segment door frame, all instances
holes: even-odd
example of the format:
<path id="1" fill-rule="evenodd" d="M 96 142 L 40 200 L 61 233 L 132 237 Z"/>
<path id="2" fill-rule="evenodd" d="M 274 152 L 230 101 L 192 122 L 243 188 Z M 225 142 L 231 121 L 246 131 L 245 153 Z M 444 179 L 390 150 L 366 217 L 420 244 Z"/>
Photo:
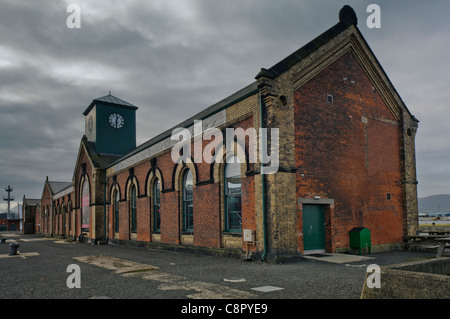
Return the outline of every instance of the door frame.
<path id="1" fill-rule="evenodd" d="M 325 219 L 325 206 L 318 204 L 304 204 L 302 212 L 303 248 L 304 254 L 320 253 L 326 251 L 326 242 Z M 311 230 L 305 230 L 306 210 L 307 207 L 311 209 L 308 212 L 308 216 L 307 220 L 311 226 Z M 312 249 L 305 250 L 306 242 Z"/>
<path id="2" fill-rule="evenodd" d="M 308 254 L 328 252 L 332 252 L 333 246 L 331 240 L 331 217 L 334 207 L 334 199 L 322 198 L 318 197 L 312 198 L 298 198 L 297 201 L 298 207 L 297 234 L 298 250 L 304 254 Z M 319 205 L 324 206 L 325 232 L 325 249 L 311 250 L 305 251 L 304 248 L 303 223 L 303 205 Z"/>

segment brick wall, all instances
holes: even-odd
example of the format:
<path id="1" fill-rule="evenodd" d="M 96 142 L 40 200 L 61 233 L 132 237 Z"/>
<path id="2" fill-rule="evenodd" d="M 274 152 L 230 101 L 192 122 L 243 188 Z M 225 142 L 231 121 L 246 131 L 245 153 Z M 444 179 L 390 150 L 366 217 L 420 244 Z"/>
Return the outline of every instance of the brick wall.
<path id="1" fill-rule="evenodd" d="M 179 200 L 178 193 L 174 191 L 170 192 L 164 193 L 161 194 L 161 241 L 163 243 L 180 244 L 180 234 L 179 236 L 180 229 L 179 206 Z"/>
<path id="2" fill-rule="evenodd" d="M 332 229 L 329 249 L 348 246 L 348 231 L 356 226 L 364 226 L 371 230 L 373 244 L 380 244 L 401 242 L 403 226 L 402 191 L 399 183 L 401 179 L 400 146 L 400 125 L 379 96 L 359 64 L 351 52 L 347 52 L 314 78 L 295 91 L 295 121 L 297 180 L 297 198 L 311 198 L 318 196 L 335 200 L 334 212 L 329 225 Z M 333 95 L 333 103 L 327 102 L 327 94 Z M 388 192 L 392 198 L 387 200 Z"/>
<path id="3" fill-rule="evenodd" d="M 230 247 L 239 248 L 243 246 L 241 234 L 231 235 L 224 232 L 223 169 L 223 164 L 216 164 L 212 165 L 204 161 L 200 163 L 182 164 L 174 164 L 171 157 L 171 149 L 156 155 L 155 157 L 144 160 L 130 167 L 118 172 L 108 169 L 108 195 L 108 238 L 114 238 L 113 225 L 113 207 L 111 197 L 114 189 L 120 189 L 121 194 L 119 239 L 124 240 L 151 241 L 155 239 L 161 243 L 178 244 L 183 242 L 206 247 Z M 227 108 L 226 117 L 227 123 L 218 128 L 232 127 L 246 129 L 254 126 L 258 108 L 258 100 L 257 95 L 253 95 Z M 181 181 L 182 171 L 187 166 L 194 172 L 194 193 L 193 197 L 194 213 L 194 230 L 192 234 L 181 232 Z M 254 165 L 244 165 L 242 172 L 242 210 L 244 227 L 256 231 L 258 227 L 255 217 L 255 201 L 254 176 L 246 177 L 247 169 L 252 176 Z M 129 233 L 129 204 L 126 196 L 127 184 L 130 174 L 130 169 L 139 187 L 138 210 L 138 226 L 135 239 Z M 161 216 L 161 231 L 153 232 L 153 220 L 151 183 L 155 175 L 156 169 L 162 178 L 160 206 Z M 211 140 L 205 140 L 201 142 L 202 150 L 210 144 Z M 191 144 L 192 156 L 194 151 L 194 143 Z"/>
<path id="4" fill-rule="evenodd" d="M 51 232 L 50 224 L 51 225 L 50 221 L 52 208 L 52 195 L 47 185 L 47 183 L 45 183 L 41 199 L 41 205 L 40 222 L 39 220 L 40 228 L 40 232 L 44 234 L 50 234 Z"/>
<path id="5" fill-rule="evenodd" d="M 90 225 L 88 238 L 96 240 L 102 240 L 104 236 L 104 205 L 105 187 L 104 183 L 105 177 L 105 171 L 98 166 L 94 165 L 86 150 L 87 147 L 84 140 L 83 140 L 80 146 L 80 153 L 74 175 L 74 194 L 72 203 L 73 205 L 74 233 L 78 236 L 81 232 L 82 223 L 81 218 L 81 210 L 82 206 L 81 199 L 81 190 L 84 179 L 89 183 L 89 191 L 90 199 L 89 203 L 90 207 L 89 220 Z"/>
<path id="6" fill-rule="evenodd" d="M 196 245 L 210 247 L 220 247 L 221 226 L 220 209 L 220 188 L 218 184 L 214 183 L 195 187 L 194 195 L 194 242 Z"/>

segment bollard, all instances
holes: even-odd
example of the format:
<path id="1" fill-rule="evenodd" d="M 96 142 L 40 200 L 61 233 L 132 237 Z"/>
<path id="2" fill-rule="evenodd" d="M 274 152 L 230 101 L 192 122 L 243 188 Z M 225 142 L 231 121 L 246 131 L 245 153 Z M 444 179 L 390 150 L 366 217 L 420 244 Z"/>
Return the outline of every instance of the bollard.
<path id="1" fill-rule="evenodd" d="M 83 243 L 83 237 L 86 236 L 86 233 L 81 233 L 79 236 L 79 242 L 82 243 Z"/>
<path id="2" fill-rule="evenodd" d="M 19 246 L 20 248 L 20 245 L 18 243 L 14 242 L 12 242 L 9 247 L 9 255 L 17 255 L 17 250 Z"/>

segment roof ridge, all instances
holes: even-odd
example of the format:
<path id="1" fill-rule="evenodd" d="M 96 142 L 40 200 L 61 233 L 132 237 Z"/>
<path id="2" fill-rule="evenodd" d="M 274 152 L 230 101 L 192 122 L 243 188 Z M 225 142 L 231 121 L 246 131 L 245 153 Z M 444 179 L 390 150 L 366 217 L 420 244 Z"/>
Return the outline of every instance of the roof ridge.
<path id="1" fill-rule="evenodd" d="M 113 95 L 109 92 L 109 94 L 98 98 L 94 99 L 83 113 L 86 116 L 96 103 L 98 102 L 109 105 L 118 105 L 123 107 L 124 108 L 132 109 L 137 110 L 138 108 L 137 106 L 132 104 Z"/>
<path id="2" fill-rule="evenodd" d="M 111 103 L 123 105 L 132 106 L 136 106 L 132 104 L 117 97 L 110 93 L 107 95 L 94 99 L 94 101 L 108 102 Z"/>
<path id="3" fill-rule="evenodd" d="M 357 23 L 357 19 L 356 14 L 350 6 L 346 5 L 339 11 L 339 22 L 321 34 L 292 53 L 282 60 L 272 66 L 269 69 L 261 68 L 260 72 L 256 75 L 255 79 L 258 79 L 262 77 L 267 77 L 273 79 L 281 75 L 291 67 L 305 58 L 341 33 L 348 28 L 353 25 L 356 27 Z"/>

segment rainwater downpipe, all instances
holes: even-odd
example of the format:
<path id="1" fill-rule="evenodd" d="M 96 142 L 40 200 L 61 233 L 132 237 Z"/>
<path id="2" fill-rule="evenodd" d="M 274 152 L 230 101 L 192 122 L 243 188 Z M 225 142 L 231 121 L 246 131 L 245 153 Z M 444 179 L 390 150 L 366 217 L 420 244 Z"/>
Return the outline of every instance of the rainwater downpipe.
<path id="1" fill-rule="evenodd" d="M 103 181 L 104 187 L 104 197 L 103 201 L 104 201 L 103 205 L 104 211 L 104 230 L 103 243 L 105 244 L 107 243 L 107 239 L 106 228 L 107 230 L 106 224 L 107 220 L 106 215 L 107 215 L 106 204 L 106 199 L 107 183 L 106 168 L 104 171 L 104 183 Z"/>
<path id="2" fill-rule="evenodd" d="M 264 144 L 260 138 L 260 152 L 261 156 L 260 161 L 260 170 L 262 190 L 262 209 L 263 217 L 262 215 L 263 221 L 263 253 L 261 257 L 261 261 L 266 261 L 266 257 L 268 249 L 267 233 L 266 226 L 266 202 L 265 198 L 266 188 L 265 180 L 263 172 L 263 164 L 265 161 L 264 157 L 265 151 L 263 148 Z M 260 129 L 264 128 L 263 127 L 263 104 L 261 95 L 261 91 L 259 91 L 260 111 Z M 260 130 L 260 137 L 262 133 Z"/>

